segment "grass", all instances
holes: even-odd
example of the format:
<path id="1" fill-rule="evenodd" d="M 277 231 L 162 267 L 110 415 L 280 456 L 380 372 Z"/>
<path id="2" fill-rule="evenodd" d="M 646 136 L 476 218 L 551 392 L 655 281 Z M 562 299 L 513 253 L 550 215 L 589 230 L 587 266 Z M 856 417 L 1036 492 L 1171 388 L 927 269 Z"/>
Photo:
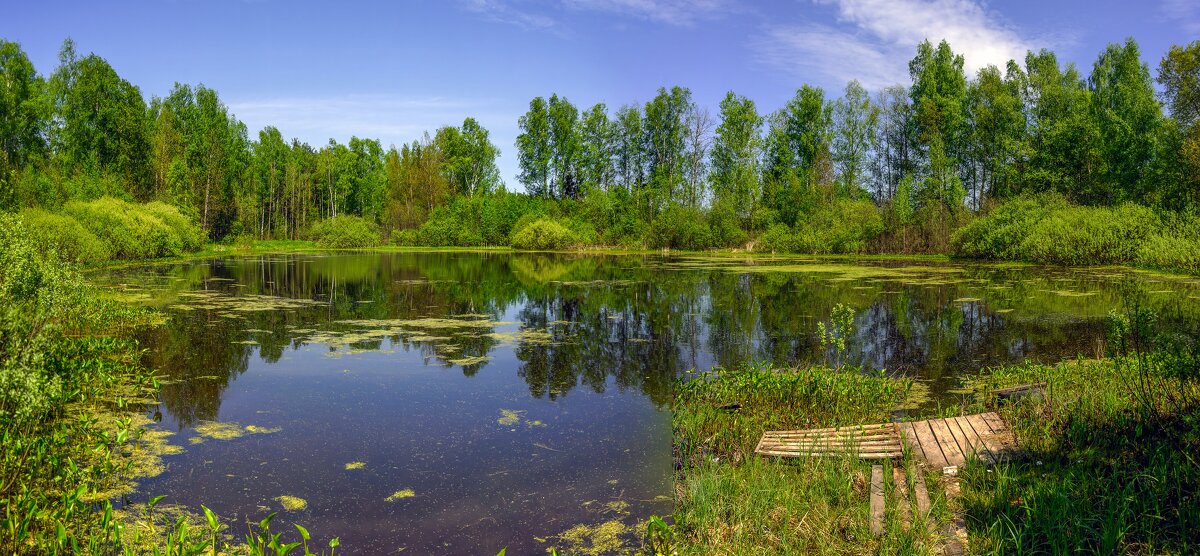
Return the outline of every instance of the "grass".
<path id="1" fill-rule="evenodd" d="M 913 393 L 912 382 L 854 368 L 817 367 L 798 369 L 753 365 L 740 369 L 721 369 L 684 381 L 677 386 L 673 418 L 677 479 L 672 550 L 680 554 L 788 554 L 811 553 L 838 554 L 887 553 L 926 554 L 936 551 L 936 526 L 949 518 L 945 497 L 933 490 L 933 527 L 905 526 L 893 516 L 881 538 L 869 534 L 868 492 L 871 463 L 855 458 L 763 459 L 753 455 L 754 446 L 765 430 L 811 428 L 890 421 L 892 411 Z M 929 476 L 926 483 L 936 485 L 937 476 Z M 908 456 L 900 463 L 912 465 Z"/>
<path id="2" fill-rule="evenodd" d="M 1099 553 L 1184 554 L 1200 550 L 1200 408 L 1200 384 L 1176 378 L 1153 378 L 1167 367 L 1154 363 L 1162 354 L 1083 360 L 1052 365 L 1029 364 L 989 370 L 979 377 L 976 388 L 982 391 L 1036 381 L 1048 382 L 1048 397 L 1029 398 L 998 408 L 1026 451 L 1027 458 L 989 470 L 969 466 L 962 474 L 962 505 L 967 514 L 973 553 L 989 554 L 1086 552 Z M 986 405 L 980 400 L 964 410 L 979 410 Z M 1144 396 L 1139 385 L 1151 386 Z"/>

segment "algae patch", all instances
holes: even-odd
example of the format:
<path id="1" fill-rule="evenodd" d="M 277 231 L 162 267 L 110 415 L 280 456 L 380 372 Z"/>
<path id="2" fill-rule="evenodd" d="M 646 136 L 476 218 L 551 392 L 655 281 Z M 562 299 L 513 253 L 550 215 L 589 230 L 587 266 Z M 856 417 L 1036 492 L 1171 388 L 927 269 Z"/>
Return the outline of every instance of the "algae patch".
<path id="1" fill-rule="evenodd" d="M 356 462 L 345 463 L 345 470 L 349 471 L 352 470 L 359 470 L 364 468 L 366 464 L 360 461 L 354 461 Z"/>
<path id="2" fill-rule="evenodd" d="M 308 505 L 307 501 L 305 499 L 294 496 L 286 495 L 282 495 L 275 498 L 286 511 L 300 511 L 306 509 Z"/>
<path id="3" fill-rule="evenodd" d="M 526 411 L 522 410 L 501 409 L 500 412 L 501 416 L 497 419 L 497 423 L 503 426 L 515 426 L 520 422 L 521 416 Z"/>
<path id="4" fill-rule="evenodd" d="M 262 427 L 254 425 L 243 427 L 237 423 L 227 422 L 204 421 L 193 427 L 196 433 L 203 437 L 199 440 L 191 439 L 194 444 L 202 443 L 204 438 L 219 440 L 231 440 L 242 437 L 246 434 L 268 434 L 280 432 L 281 428 Z"/>
<path id="5" fill-rule="evenodd" d="M 396 502 L 408 498 L 414 497 L 415 493 L 413 489 L 409 488 L 405 488 L 407 489 L 402 489 L 395 492 L 391 495 L 386 498 L 385 501 L 390 502 Z"/>

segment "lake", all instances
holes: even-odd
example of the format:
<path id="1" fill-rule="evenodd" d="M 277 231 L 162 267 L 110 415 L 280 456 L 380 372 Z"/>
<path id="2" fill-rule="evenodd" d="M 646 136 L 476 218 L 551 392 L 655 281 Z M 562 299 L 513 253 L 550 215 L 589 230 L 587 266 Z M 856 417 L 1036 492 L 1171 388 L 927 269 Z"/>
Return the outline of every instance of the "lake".
<path id="1" fill-rule="evenodd" d="M 1166 323 L 1199 319 L 1198 282 L 1117 268 L 1065 269 L 937 262 L 778 258 L 618 256 L 505 253 L 333 253 L 242 257 L 126 268 L 90 275 L 117 296 L 164 310 L 166 324 L 141 334 L 146 364 L 163 376 L 160 402 L 148 412 L 185 452 L 165 457 L 166 472 L 142 481 L 134 502 L 163 493 L 171 503 L 208 507 L 238 524 L 279 510 L 276 527 L 302 523 L 321 541 L 339 535 L 342 554 L 424 553 L 543 553 L 548 546 L 636 537 L 640 520 L 672 513 L 673 480 L 670 411 L 673 383 L 688 373 L 760 360 L 785 365 L 835 361 L 837 354 L 821 348 L 815 330 L 838 303 L 853 307 L 857 317 L 845 362 L 918 378 L 928 389 L 897 412 L 935 411 L 944 401 L 971 394 L 969 377 L 982 367 L 1027 360 L 1050 361 L 1103 354 L 1108 312 L 1131 302 L 1157 307 Z"/>

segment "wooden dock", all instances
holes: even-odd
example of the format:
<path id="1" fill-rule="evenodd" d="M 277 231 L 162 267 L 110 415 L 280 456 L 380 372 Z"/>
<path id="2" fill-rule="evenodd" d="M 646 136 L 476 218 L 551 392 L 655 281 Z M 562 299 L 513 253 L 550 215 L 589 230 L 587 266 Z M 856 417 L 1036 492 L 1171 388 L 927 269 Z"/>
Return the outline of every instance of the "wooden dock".
<path id="1" fill-rule="evenodd" d="M 768 431 L 763 434 L 755 451 L 759 455 L 778 457 L 811 457 L 855 455 L 863 459 L 895 459 L 903 456 L 903 449 L 906 444 L 915 456 L 936 469 L 961 466 L 973 455 L 986 465 L 1012 458 L 1017 452 L 1015 436 L 996 412 L 980 414 L 903 423 L 891 423 L 804 430 Z"/>

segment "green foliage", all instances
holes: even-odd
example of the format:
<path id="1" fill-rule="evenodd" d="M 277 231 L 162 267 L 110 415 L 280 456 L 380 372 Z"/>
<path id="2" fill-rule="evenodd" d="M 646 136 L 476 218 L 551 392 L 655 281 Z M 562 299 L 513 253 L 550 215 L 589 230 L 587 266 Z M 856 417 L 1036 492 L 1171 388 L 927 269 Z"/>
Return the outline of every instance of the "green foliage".
<path id="1" fill-rule="evenodd" d="M 122 260 L 138 260 L 180 255 L 188 251 L 196 250 L 201 246 L 200 235 L 196 227 L 174 208 L 161 203 L 142 205 L 119 200 L 111 197 L 103 197 L 91 202 L 72 201 L 63 206 L 63 213 L 73 218 L 89 231 L 108 245 L 113 259 Z"/>
<path id="2" fill-rule="evenodd" d="M 341 215 L 317 222 L 309 231 L 309 238 L 323 248 L 346 249 L 374 247 L 380 245 L 381 241 L 377 226 L 360 217 L 348 215 Z"/>
<path id="3" fill-rule="evenodd" d="M 869 201 L 840 199 L 819 207 L 802 225 L 791 231 L 783 223 L 772 226 L 760 239 L 755 250 L 767 252 L 784 252 L 814 254 L 848 254 L 865 252 L 874 240 L 884 232 L 883 218 L 877 207 Z"/>
<path id="4" fill-rule="evenodd" d="M 700 209 L 678 205 L 672 205 L 663 211 L 651 224 L 647 240 L 648 245 L 653 248 L 669 248 L 693 250 L 703 250 L 713 246 L 713 240 L 710 228 L 703 213 Z"/>
<path id="5" fill-rule="evenodd" d="M 539 218 L 516 229 L 512 234 L 511 243 L 513 248 L 527 250 L 558 250 L 573 247 L 580 243 L 578 236 L 570 229 L 558 221 L 547 218 Z"/>
<path id="6" fill-rule="evenodd" d="M 57 255 L 67 261 L 84 266 L 95 266 L 109 261 L 112 257 L 108 244 L 94 234 L 72 217 L 62 214 L 56 214 L 40 209 L 26 209 L 21 212 L 21 219 L 29 234 L 37 240 L 45 248 L 54 250 Z"/>
<path id="7" fill-rule="evenodd" d="M 1061 197 L 1051 195 L 1015 199 L 959 230 L 954 237 L 954 252 L 959 256 L 1070 265 L 1121 264 L 1135 263 L 1165 269 L 1196 270 L 1196 246 L 1200 244 L 1200 225 L 1191 217 L 1167 214 L 1164 219 L 1147 208 L 1130 204 L 1113 207 L 1082 207 L 1069 205 Z"/>

